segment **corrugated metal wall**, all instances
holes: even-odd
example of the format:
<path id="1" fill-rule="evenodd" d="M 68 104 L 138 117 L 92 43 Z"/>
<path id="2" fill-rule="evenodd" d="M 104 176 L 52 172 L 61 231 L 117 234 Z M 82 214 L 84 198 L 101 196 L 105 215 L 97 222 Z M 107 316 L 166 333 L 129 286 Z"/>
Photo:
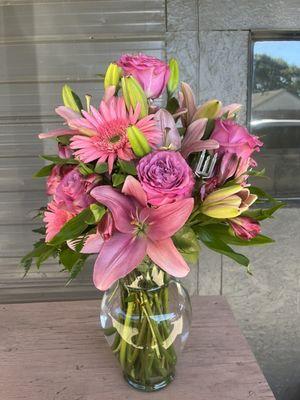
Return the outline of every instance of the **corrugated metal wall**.
<path id="1" fill-rule="evenodd" d="M 44 181 L 39 179 L 32 180 L 32 174 L 44 164 L 36 156 L 42 153 L 53 154 L 55 150 L 54 142 L 37 140 L 37 133 L 59 127 L 59 121 L 54 114 L 54 106 L 60 104 L 60 93 L 62 84 L 67 81 L 78 94 L 90 93 L 97 103 L 101 97 L 101 80 L 95 74 L 104 71 L 109 62 L 119 57 L 121 52 L 143 52 L 165 58 L 165 2 L 161 0 L 111 0 L 103 1 L 71 0 L 67 1 L 51 0 L 13 0 L 0 2 L 0 290 L 0 301 L 28 301 L 36 299 L 73 298 L 95 296 L 96 292 L 90 288 L 90 274 L 88 270 L 68 290 L 64 288 L 65 277 L 60 274 L 56 265 L 50 262 L 42 268 L 41 273 L 32 273 L 25 280 L 21 280 L 22 271 L 18 266 L 19 258 L 30 249 L 35 238 L 31 231 L 34 226 L 31 210 L 36 209 L 45 203 Z"/>

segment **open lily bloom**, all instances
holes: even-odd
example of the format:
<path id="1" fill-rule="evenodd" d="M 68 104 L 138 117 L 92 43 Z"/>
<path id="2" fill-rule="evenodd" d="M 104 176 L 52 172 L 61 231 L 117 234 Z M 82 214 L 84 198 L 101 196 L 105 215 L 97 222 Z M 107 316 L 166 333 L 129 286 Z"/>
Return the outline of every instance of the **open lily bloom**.
<path id="1" fill-rule="evenodd" d="M 189 267 L 173 243 L 171 237 L 185 224 L 193 209 L 194 202 L 193 198 L 189 198 L 155 208 L 149 208 L 147 204 L 146 195 L 138 181 L 133 176 L 128 176 L 123 186 L 123 194 L 109 186 L 100 186 L 93 189 L 91 195 L 100 203 L 108 207 L 112 214 L 116 230 L 109 240 L 104 241 L 102 245 L 94 267 L 94 285 L 101 290 L 105 290 L 120 278 L 125 276 L 141 263 L 147 254 L 155 263 L 167 272 L 176 277 L 184 277 L 189 271 Z M 95 253 L 99 250 L 99 242 L 95 241 Z"/>

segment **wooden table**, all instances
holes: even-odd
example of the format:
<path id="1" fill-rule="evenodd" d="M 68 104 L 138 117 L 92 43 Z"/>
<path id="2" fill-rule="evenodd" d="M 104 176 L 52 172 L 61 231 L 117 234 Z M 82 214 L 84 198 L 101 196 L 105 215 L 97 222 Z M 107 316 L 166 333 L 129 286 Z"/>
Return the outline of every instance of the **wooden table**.
<path id="1" fill-rule="evenodd" d="M 125 399 L 168 400 L 260 400 L 275 399 L 245 339 L 242 335 L 224 298 L 220 296 L 206 296 L 193 299 L 193 325 L 186 349 L 179 362 L 175 381 L 162 391 L 154 393 L 140 393 L 130 388 L 123 379 L 117 362 L 107 345 L 102 333 L 98 326 L 98 318 L 100 301 L 84 301 L 0 305 L 0 400 L 121 400 Z"/>

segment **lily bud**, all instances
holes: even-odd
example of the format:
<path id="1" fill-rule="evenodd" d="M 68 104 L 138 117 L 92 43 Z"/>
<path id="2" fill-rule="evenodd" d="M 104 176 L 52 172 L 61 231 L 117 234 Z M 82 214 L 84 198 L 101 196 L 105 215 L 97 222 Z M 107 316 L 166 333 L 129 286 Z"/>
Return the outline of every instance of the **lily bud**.
<path id="1" fill-rule="evenodd" d="M 134 125 L 127 127 L 127 136 L 131 145 L 132 149 L 136 156 L 141 157 L 142 157 L 151 152 L 151 148 L 146 138 L 140 130 Z"/>
<path id="2" fill-rule="evenodd" d="M 202 206 L 202 213 L 209 216 L 213 218 L 222 219 L 229 218 L 234 218 L 238 216 L 243 212 L 247 210 L 251 204 L 253 204 L 257 197 L 256 195 L 250 194 L 250 191 L 240 185 L 232 185 L 215 191 L 209 194 L 204 200 Z"/>
<path id="3" fill-rule="evenodd" d="M 135 109 L 138 104 L 139 104 L 141 108 L 139 118 L 142 118 L 148 115 L 148 103 L 146 95 L 139 83 L 131 76 L 121 78 L 121 84 L 124 98 L 126 106 L 129 112 L 131 108 Z"/>
<path id="4" fill-rule="evenodd" d="M 193 121 L 197 120 L 201 118 L 215 119 L 219 114 L 222 107 L 222 103 L 218 100 L 215 99 L 213 100 L 208 101 L 198 108 L 195 113 L 193 117 Z"/>
<path id="5" fill-rule="evenodd" d="M 170 97 L 172 97 L 178 86 L 179 82 L 179 68 L 177 60 L 173 58 L 171 58 L 169 64 L 170 72 L 170 76 L 167 85 L 167 89 Z"/>
<path id="6" fill-rule="evenodd" d="M 66 84 L 65 84 L 62 89 L 62 97 L 64 105 L 69 108 L 76 112 L 80 113 L 82 108 L 82 105 L 80 100 L 78 96 L 72 91 L 71 87 Z"/>
<path id="7" fill-rule="evenodd" d="M 120 79 L 122 75 L 122 70 L 117 64 L 113 63 L 111 63 L 107 69 L 106 72 L 104 80 L 104 88 L 106 89 L 110 86 L 114 86 L 115 88 L 118 86 Z"/>

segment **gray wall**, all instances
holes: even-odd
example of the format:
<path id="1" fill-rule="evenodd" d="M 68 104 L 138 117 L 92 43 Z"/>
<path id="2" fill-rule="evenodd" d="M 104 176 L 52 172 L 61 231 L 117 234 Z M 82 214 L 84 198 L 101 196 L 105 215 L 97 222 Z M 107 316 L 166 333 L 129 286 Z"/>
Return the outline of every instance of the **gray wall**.
<path id="1" fill-rule="evenodd" d="M 226 296 L 240 325 L 252 348 L 277 398 L 281 400 L 295 400 L 300 398 L 300 316 L 299 311 L 300 273 L 300 208 L 288 207 L 279 212 L 273 220 L 266 221 L 264 225 L 264 233 L 273 237 L 277 243 L 271 246 L 247 249 L 246 253 L 252 260 L 253 278 L 246 274 L 242 267 L 225 258 L 214 255 L 204 249 L 200 260 L 198 277 L 191 276 L 187 283 L 191 289 L 201 294 L 222 294 Z M 249 61 L 249 36 L 252 31 L 299 30 L 300 0 L 268 1 L 229 0 L 224 2 L 216 0 L 168 0 L 167 42 L 168 56 L 178 56 L 182 69 L 182 79 L 190 83 L 196 88 L 199 102 L 212 98 L 219 98 L 223 103 L 240 102 L 244 105 L 244 112 L 241 119 L 245 123 L 247 108 Z"/>
<path id="2" fill-rule="evenodd" d="M 37 209 L 46 203 L 46 199 L 43 179 L 32 179 L 33 173 L 43 165 L 43 161 L 37 158 L 38 154 L 55 154 L 55 149 L 51 141 L 40 141 L 37 137 L 38 133 L 53 129 L 62 123 L 54 114 L 55 106 L 61 104 L 60 92 L 63 83 L 67 82 L 82 96 L 86 93 L 93 95 L 93 100 L 97 105 L 102 95 L 102 83 L 97 74 L 104 71 L 110 61 L 118 58 L 121 52 L 146 52 L 161 58 L 165 58 L 165 2 L 161 0 L 105 0 L 84 1 L 72 0 L 65 1 L 53 0 L 20 0 L 16 1 L 0 1 L 0 264 L 0 301 L 23 301 L 91 297 L 99 296 L 99 292 L 93 289 L 91 283 L 91 264 L 67 290 L 64 286 L 67 278 L 61 274 L 54 261 L 49 261 L 39 272 L 33 271 L 25 280 L 21 279 L 23 272 L 18 265 L 19 258 L 31 249 L 33 241 L 38 237 L 30 231 L 38 224 L 31 219 L 34 213 L 30 210 Z"/>

